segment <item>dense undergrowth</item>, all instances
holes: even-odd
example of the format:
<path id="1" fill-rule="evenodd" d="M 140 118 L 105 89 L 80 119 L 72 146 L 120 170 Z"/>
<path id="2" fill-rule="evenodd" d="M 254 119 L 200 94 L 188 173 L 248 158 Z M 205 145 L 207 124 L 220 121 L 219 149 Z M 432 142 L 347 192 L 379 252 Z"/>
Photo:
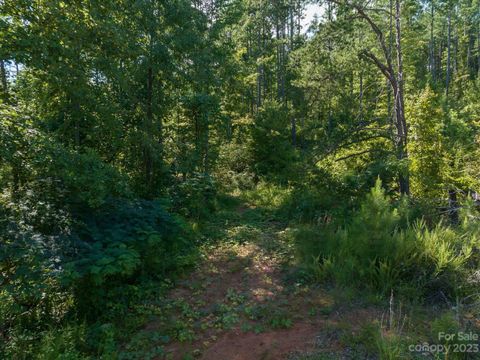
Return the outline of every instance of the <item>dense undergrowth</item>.
<path id="1" fill-rule="evenodd" d="M 300 297 L 313 288 L 343 292 L 387 310 L 388 324 L 382 321 L 354 336 L 348 331 L 330 334 L 344 346 L 364 347 L 354 358 L 409 358 L 403 349 L 409 341 L 432 341 L 431 332 L 465 330 L 479 326 L 480 242 L 479 208 L 480 198 L 480 42 L 479 1 L 362 0 L 228 0 L 55 1 L 0 0 L 0 359 L 142 359 L 162 356 L 166 343 L 194 341 L 194 324 L 203 316 L 184 302 L 164 302 L 169 290 L 178 289 L 178 279 L 207 260 L 211 244 L 263 245 L 265 263 L 273 253 L 281 254 L 286 280 L 278 287 L 292 287 Z M 412 320 L 424 336 L 415 336 L 415 325 L 403 334 L 394 304 L 399 302 L 428 313 L 430 318 Z M 228 294 L 214 314 L 217 324 L 231 325 L 238 316 L 237 294 Z M 266 322 L 281 328 L 293 324 L 288 313 Z M 163 326 L 156 332 L 140 332 L 156 315 Z M 302 23 L 312 5 L 319 15 L 308 25 Z M 351 302 L 340 298 L 336 312 Z M 181 319 L 166 316 L 171 313 L 181 312 Z M 272 269 L 260 261 L 256 269 Z M 314 308 L 312 314 L 328 310 Z"/>
<path id="2" fill-rule="evenodd" d="M 257 210 L 246 215 L 242 232 L 235 235 L 240 243 L 255 235 L 256 228 L 266 220 L 289 223 L 288 235 L 296 252 L 294 279 L 308 287 L 315 284 L 372 300 L 374 304 L 388 303 L 394 295 L 395 302 L 406 303 L 412 309 L 418 306 L 439 308 L 441 316 L 422 331 L 426 333 L 449 330 L 462 331 L 475 329 L 465 316 L 476 316 L 479 257 L 479 233 L 474 205 L 468 203 L 462 210 L 460 224 L 450 225 L 447 217 L 439 216 L 436 221 L 426 220 L 407 199 L 394 200 L 387 194 L 379 180 L 367 195 L 341 207 L 332 201 L 335 194 L 263 182 L 244 190 L 234 190 L 235 197 L 217 194 L 213 181 L 199 177 L 176 190 L 174 201 L 110 199 L 89 212 L 78 212 L 65 233 L 39 233 L 32 224 L 22 223 L 13 208 L 3 207 L 5 217 L 3 239 L 9 239 L 2 251 L 2 271 L 9 276 L 2 288 L 0 314 L 2 318 L 2 356 L 13 359 L 34 358 L 40 359 L 129 358 L 139 359 L 163 355 L 163 345 L 172 340 L 191 341 L 195 335 L 173 323 L 154 338 L 134 336 L 153 313 L 170 306 L 162 299 L 175 282 L 177 276 L 195 265 L 198 259 L 198 246 L 206 241 L 222 242 L 226 237 L 224 225 L 239 215 L 231 211 L 246 202 Z M 358 356 L 377 356 L 382 359 L 408 358 L 405 348 L 412 339 L 399 324 L 406 319 L 388 319 L 397 322 L 395 326 L 379 320 L 353 338 L 346 333 L 342 340 L 346 345 L 361 349 Z M 25 241 L 35 241 L 36 247 L 25 247 Z M 211 204 L 197 208 L 191 204 Z M 416 334 L 417 341 L 426 339 Z"/>
<path id="3" fill-rule="evenodd" d="M 12 223 L 7 225 L 2 237 L 6 246 L 2 246 L 1 261 L 4 279 L 2 284 L 0 314 L 2 326 L 2 357 L 15 359 L 40 358 L 57 358 L 63 354 L 68 358 L 80 358 L 89 354 L 95 357 L 118 351 L 114 340 L 118 337 L 115 329 L 136 320 L 132 318 L 132 306 L 155 294 L 159 294 L 170 286 L 169 280 L 193 264 L 197 254 L 193 231 L 190 225 L 171 213 L 159 201 L 142 201 L 116 200 L 107 203 L 84 218 L 76 218 L 68 234 L 56 235 L 47 235 L 20 228 L 18 224 Z M 35 243 L 36 247 L 26 246 L 26 242 Z"/>
<path id="4" fill-rule="evenodd" d="M 251 160 L 246 159 L 244 165 L 234 161 L 231 153 L 224 153 L 216 178 L 196 173 L 181 181 L 170 176 L 163 197 L 137 199 L 131 196 L 132 185 L 122 179 L 121 175 L 102 163 L 93 155 L 72 153 L 59 146 L 43 144 L 39 155 L 24 159 L 33 171 L 25 176 L 24 185 L 13 195 L 16 201 L 8 201 L 10 194 L 5 194 L 2 201 L 0 266 L 3 276 L 0 294 L 1 343 L 0 353 L 3 358 L 24 359 L 140 358 L 162 356 L 164 344 L 172 340 L 191 341 L 195 336 L 180 324 L 170 324 L 155 338 L 131 338 L 153 313 L 170 306 L 162 300 L 179 275 L 194 267 L 199 261 L 199 247 L 208 242 L 220 242 L 232 237 L 241 242 L 261 235 L 262 228 L 270 221 L 288 224 L 287 234 L 295 251 L 295 261 L 287 266 L 297 269 L 290 277 L 307 287 L 316 284 L 329 288 L 340 288 L 381 304 L 388 302 L 391 296 L 412 306 L 433 306 L 453 315 L 452 325 L 464 330 L 473 326 L 463 318 L 467 313 L 477 317 L 475 304 L 478 300 L 480 231 L 475 205 L 465 196 L 458 223 L 452 223 L 448 213 L 443 214 L 429 204 L 415 203 L 413 199 L 392 196 L 393 192 L 378 179 L 367 195 L 363 196 L 364 189 L 375 182 L 374 177 L 358 179 L 353 187 L 348 173 L 338 176 L 320 169 L 304 170 L 304 177 L 287 172 L 268 180 L 268 175 L 251 176 Z M 381 325 L 365 330 L 364 338 L 376 339 L 375 355 L 400 349 L 405 339 L 399 335 L 397 340 L 384 337 Z M 235 235 L 226 233 L 225 226 L 239 217 L 236 209 L 246 203 L 257 210 L 245 214 L 245 222 Z M 75 177 L 73 167 L 85 167 L 96 171 L 96 183 L 89 183 L 88 177 Z M 52 169 L 44 162 L 52 153 L 63 158 Z M 34 136 L 26 141 L 40 141 Z"/>
<path id="5" fill-rule="evenodd" d="M 476 351 L 452 351 L 453 347 L 472 347 L 472 341 L 438 339 L 440 333 L 478 333 L 479 305 L 480 230 L 478 226 L 478 210 L 473 202 L 465 197 L 457 223 L 452 223 L 449 213 L 406 198 L 391 198 L 379 178 L 366 196 L 353 197 L 342 204 L 335 203 L 336 193 L 322 189 L 286 187 L 273 184 L 261 183 L 255 189 L 243 191 L 244 198 L 270 210 L 270 217 L 290 223 L 290 236 L 296 252 L 296 280 L 305 284 L 317 284 L 343 292 L 342 301 L 376 304 L 386 309 L 382 317 L 362 328 L 359 334 L 352 336 L 349 331 L 336 329 L 331 337 L 341 337 L 341 344 L 353 350 L 358 358 L 401 359 L 416 359 L 422 355 L 408 349 L 414 344 L 434 344 L 451 347 L 449 351 L 431 355 L 439 359 L 477 359 Z M 339 359 L 339 354 L 327 354 L 320 351 L 291 358 L 306 360 Z"/>
<path id="6" fill-rule="evenodd" d="M 478 284 L 480 236 L 475 205 L 467 199 L 460 213 L 459 224 L 452 225 L 447 214 L 427 218 L 423 216 L 424 205 L 416 204 L 405 198 L 393 200 L 382 187 L 381 181 L 377 180 L 376 184 L 366 196 L 342 205 L 334 202 L 335 195 L 324 190 L 287 188 L 270 184 L 261 184 L 254 190 L 244 192 L 243 197 L 273 211 L 276 217 L 292 223 L 299 263 L 308 279 L 344 286 L 355 286 L 387 296 L 393 290 L 412 300 L 427 301 L 447 297 L 451 300 L 471 295 Z"/>
<path id="7" fill-rule="evenodd" d="M 190 176 L 188 181 L 178 182 L 173 179 L 164 187 L 169 191 L 154 198 L 140 198 L 132 196 L 132 185 L 116 170 L 105 164 L 93 153 L 78 154 L 44 138 L 37 133 L 33 133 L 11 146 L 35 145 L 39 151 L 22 157 L 23 165 L 31 171 L 22 173 L 22 185 L 10 192 L 3 192 L 0 204 L 0 321 L 0 358 L 17 359 L 43 359 L 117 358 L 123 329 L 135 328 L 142 317 L 137 306 L 147 299 L 159 296 L 170 287 L 174 278 L 195 264 L 198 254 L 199 233 L 197 224 L 204 222 L 215 208 L 215 186 L 210 177 L 198 173 Z M 1 130 L 10 131 L 14 125 L 5 123 Z"/>
<path id="8" fill-rule="evenodd" d="M 393 289 L 407 298 L 418 300 L 439 299 L 444 295 L 450 299 L 463 298 L 472 294 L 478 284 L 475 277 L 479 264 L 479 228 L 469 208 L 465 208 L 462 214 L 462 222 L 457 226 L 449 226 L 446 218 L 432 224 L 428 224 L 411 210 L 406 199 L 393 203 L 381 186 L 378 180 L 376 185 L 361 203 L 359 209 L 346 219 L 331 219 L 316 225 L 304 225 L 298 228 L 295 235 L 300 259 L 308 267 L 307 274 L 320 281 L 330 281 L 342 286 L 357 286 L 388 295 Z"/>

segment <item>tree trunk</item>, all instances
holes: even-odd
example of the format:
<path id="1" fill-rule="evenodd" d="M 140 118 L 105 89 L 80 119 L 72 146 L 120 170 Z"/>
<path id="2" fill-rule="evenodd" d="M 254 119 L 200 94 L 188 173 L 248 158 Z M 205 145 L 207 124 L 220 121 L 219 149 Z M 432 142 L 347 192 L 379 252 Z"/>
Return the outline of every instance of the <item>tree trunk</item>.
<path id="1" fill-rule="evenodd" d="M 341 5 L 351 6 L 357 11 L 359 16 L 368 22 L 372 30 L 376 35 L 384 57 L 385 63 L 380 60 L 375 54 L 367 50 L 360 51 L 360 56 L 374 63 L 376 66 L 388 80 L 392 87 L 394 98 L 394 104 L 395 124 L 397 132 L 394 139 L 397 158 L 401 163 L 408 159 L 407 147 L 408 129 L 405 116 L 404 95 L 404 86 L 403 63 L 401 40 L 401 13 L 400 0 L 395 0 L 395 21 L 397 65 L 395 70 L 392 59 L 392 55 L 388 48 L 383 32 L 366 12 L 364 8 L 357 4 L 338 0 L 330 0 L 329 3 L 332 2 Z M 408 168 L 406 172 L 402 171 L 399 172 L 399 190 L 401 194 L 408 195 L 410 192 L 409 183 Z"/>
<path id="2" fill-rule="evenodd" d="M 295 117 L 292 117 L 291 122 L 291 127 L 292 143 L 293 147 L 296 147 L 297 139 L 296 122 L 296 121 Z"/>
<path id="3" fill-rule="evenodd" d="M 397 61 L 397 90 L 394 89 L 397 132 L 397 157 L 402 161 L 408 158 L 407 147 L 408 130 L 404 110 L 404 88 L 403 67 L 403 63 L 401 41 L 401 17 L 400 0 L 396 0 L 395 22 L 396 26 L 396 39 Z M 410 191 L 408 174 L 400 172 L 399 177 L 399 183 L 400 193 L 403 194 L 408 195 Z"/>
<path id="4" fill-rule="evenodd" d="M 455 33 L 456 32 L 454 40 L 454 50 L 453 63 L 452 76 L 454 77 L 458 72 L 458 46 L 459 48 L 458 41 L 459 43 L 458 33 L 456 29 Z"/>
<path id="5" fill-rule="evenodd" d="M 360 116 L 359 114 L 360 121 L 363 121 L 363 98 L 364 94 L 363 87 L 363 67 L 360 71 L 359 82 L 359 110 Z"/>
<path id="6" fill-rule="evenodd" d="M 451 10 L 449 10 L 447 23 L 448 28 L 447 33 L 448 31 L 447 38 L 447 55 L 446 76 L 446 89 L 445 91 L 447 100 L 448 102 L 449 92 L 450 80 L 451 72 L 450 74 L 451 66 Z"/>
<path id="7" fill-rule="evenodd" d="M 80 147 L 80 122 L 81 112 L 80 105 L 78 100 L 74 95 L 73 102 L 73 112 L 72 116 L 74 117 L 74 140 L 75 148 L 78 150 Z"/>
<path id="8" fill-rule="evenodd" d="M 146 138 L 144 146 L 144 161 L 145 181 L 147 189 L 150 190 L 152 185 L 153 166 L 152 151 L 151 147 L 152 143 L 153 107 L 153 70 L 150 66 L 147 71 L 146 113 L 144 129 Z"/>
<path id="9" fill-rule="evenodd" d="M 477 39 L 477 54 L 478 60 L 477 58 L 478 64 L 478 76 L 480 79 L 480 18 L 479 20 L 478 28 Z M 479 3 L 479 14 L 480 12 L 480 1 Z"/>
<path id="10" fill-rule="evenodd" d="M 285 15 L 282 10 L 282 19 L 281 34 L 282 38 L 281 47 L 281 60 L 280 64 L 281 68 L 281 98 L 285 106 L 286 106 L 287 102 L 286 91 L 286 73 L 285 75 L 286 67 L 286 55 L 287 57 L 286 50 L 286 20 Z"/>
<path id="11" fill-rule="evenodd" d="M 457 197 L 457 193 L 455 189 L 450 189 L 449 192 L 449 213 L 450 221 L 455 225 L 459 223 L 458 202 Z"/>
<path id="12" fill-rule="evenodd" d="M 434 83 L 436 82 L 435 65 L 435 54 L 434 33 L 434 0 L 431 0 L 431 12 L 430 33 L 430 70 L 433 84 Z"/>
<path id="13" fill-rule="evenodd" d="M 301 145 L 300 145 L 303 150 L 307 149 L 306 148 L 305 137 L 303 134 L 300 137 Z M 302 116 L 300 124 L 302 132 L 305 128 L 305 118 L 303 117 Z"/>
<path id="14" fill-rule="evenodd" d="M 203 164 L 203 168 L 204 174 L 209 174 L 209 118 L 208 113 L 203 115 L 204 116 L 205 116 L 204 124 L 205 128 L 204 143 L 204 151 Z"/>
<path id="15" fill-rule="evenodd" d="M 256 101 L 257 107 L 257 112 L 260 107 L 261 107 L 262 103 L 262 80 L 263 72 L 262 65 L 259 63 L 257 66 L 257 97 Z M 262 49 L 261 40 L 261 30 L 259 30 L 257 39 L 258 43 L 259 59 L 262 55 L 262 54 L 261 47 Z M 257 61 L 259 60 L 257 57 Z"/>
<path id="16" fill-rule="evenodd" d="M 3 98 L 5 102 L 8 102 L 9 99 L 8 86 L 7 76 L 5 64 L 4 60 L 0 60 L 0 74 L 1 82 L 2 86 Z"/>
<path id="17" fill-rule="evenodd" d="M 276 35 L 277 48 L 276 59 L 277 83 L 277 99 L 282 102 L 281 81 L 281 46 L 280 29 L 280 25 L 279 21 L 280 15 L 279 11 L 277 8 L 276 21 L 275 29 Z"/>
<path id="18" fill-rule="evenodd" d="M 392 135 L 394 132 L 393 127 L 394 129 L 394 115 L 392 109 L 392 88 L 389 84 L 389 80 L 387 79 L 387 106 L 388 114 L 390 122 L 390 131 Z M 391 15 L 389 18 L 389 40 L 388 57 L 392 57 L 394 38 L 393 22 L 393 18 Z M 389 8 L 390 14 L 393 14 L 393 0 L 389 0 Z"/>

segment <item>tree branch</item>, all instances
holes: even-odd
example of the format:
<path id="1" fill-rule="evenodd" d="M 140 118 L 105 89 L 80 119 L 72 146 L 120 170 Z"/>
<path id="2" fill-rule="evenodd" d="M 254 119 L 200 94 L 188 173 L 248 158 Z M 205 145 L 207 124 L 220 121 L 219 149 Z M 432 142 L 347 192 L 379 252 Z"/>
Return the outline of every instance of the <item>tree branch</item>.
<path id="1" fill-rule="evenodd" d="M 373 61 L 376 65 L 389 80 L 393 87 L 396 82 L 391 59 L 390 53 L 386 45 L 383 33 L 379 27 L 366 12 L 368 10 L 357 4 L 351 3 L 347 0 L 342 1 L 340 0 L 326 0 L 338 5 L 342 5 L 347 6 L 356 10 L 360 17 L 367 21 L 373 31 L 376 35 L 386 61 L 386 65 L 379 61 L 379 59 L 367 50 L 362 51 L 369 59 Z M 379 9 L 375 9 L 375 11 L 379 11 Z"/>
<path id="2" fill-rule="evenodd" d="M 368 149 L 357 153 L 355 153 L 341 157 L 342 158 L 335 159 L 335 162 L 337 162 L 349 159 L 350 158 L 366 154 L 372 152 L 377 149 Z"/>
<path id="3" fill-rule="evenodd" d="M 370 61 L 375 64 L 389 81 L 393 88 L 394 87 L 396 86 L 396 82 L 394 76 L 394 75 L 388 67 L 384 64 L 371 52 L 366 50 L 362 50 L 359 54 L 360 57 Z"/>

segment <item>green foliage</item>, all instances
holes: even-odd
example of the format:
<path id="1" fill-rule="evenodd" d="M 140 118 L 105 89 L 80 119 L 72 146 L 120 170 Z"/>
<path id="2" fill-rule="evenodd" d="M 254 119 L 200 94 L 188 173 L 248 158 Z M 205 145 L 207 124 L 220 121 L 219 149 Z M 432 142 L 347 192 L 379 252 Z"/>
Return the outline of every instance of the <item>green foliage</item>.
<path id="1" fill-rule="evenodd" d="M 270 315 L 269 324 L 273 329 L 287 329 L 292 327 L 293 323 L 293 322 L 289 314 L 284 311 L 280 310 L 276 310 Z"/>
<path id="2" fill-rule="evenodd" d="M 106 305 L 113 313 L 124 312 L 128 309 L 128 300 L 139 295 L 134 283 L 142 278 L 149 277 L 161 279 L 188 265 L 193 248 L 193 244 L 186 228 L 178 219 L 166 212 L 163 206 L 157 201 L 144 201 L 119 201 L 111 202 L 83 220 L 82 227 L 78 229 L 77 249 L 75 257 L 66 262 L 63 281 L 73 287 L 77 304 L 80 314 L 93 318 L 99 315 Z M 118 296 L 122 293 L 130 294 L 122 302 L 118 302 Z"/>
<path id="3" fill-rule="evenodd" d="M 171 190 L 171 194 L 174 210 L 186 217 L 198 221 L 206 220 L 215 210 L 217 193 L 215 181 L 208 174 L 194 173 L 193 175 L 175 185 Z"/>
<path id="4" fill-rule="evenodd" d="M 461 322 L 459 318 L 456 318 L 456 314 L 458 316 L 458 308 L 455 315 L 453 311 L 446 312 L 432 321 L 430 328 L 431 332 L 430 337 L 431 341 L 441 344 L 449 348 L 446 355 L 449 358 L 456 360 L 475 358 L 475 356 L 471 357 L 472 354 L 467 351 L 457 351 L 463 348 L 467 349 L 475 343 L 470 339 L 469 341 L 466 336 L 461 338 L 458 334 L 462 334 L 476 333 L 476 330 L 471 328 L 464 323 Z"/>
<path id="5" fill-rule="evenodd" d="M 45 235 L 32 231 L 31 226 L 18 220 L 11 210 L 0 207 L 1 216 L 0 229 L 0 272 L 2 276 L 0 283 L 0 327 L 2 335 L 0 339 L 0 357 L 4 352 L 6 357 L 13 356 L 16 352 L 28 354 L 33 351 L 33 343 L 41 338 L 41 333 L 47 331 L 52 324 L 59 324 L 73 308 L 73 298 L 61 285 L 58 276 L 60 272 L 60 254 L 66 248 L 63 243 L 66 237 L 60 236 Z"/>
<path id="6" fill-rule="evenodd" d="M 85 326 L 66 326 L 65 328 L 59 329 L 53 329 L 42 333 L 42 338 L 37 353 L 27 354 L 34 357 L 39 360 L 53 360 L 57 359 L 68 360 L 85 360 L 90 358 L 80 351 L 78 345 L 85 342 Z"/>
<path id="7" fill-rule="evenodd" d="M 248 190 L 243 192 L 242 196 L 248 201 L 268 210 L 274 210 L 280 208 L 285 201 L 288 197 L 291 189 L 283 187 L 283 186 L 266 182 L 260 182 L 254 189 Z"/>
<path id="8" fill-rule="evenodd" d="M 479 265 L 479 224 L 474 198 L 480 192 L 479 143 L 480 136 L 478 1 L 443 2 L 401 1 L 400 32 L 395 28 L 388 2 L 372 0 L 365 9 L 363 2 L 329 2 L 306 35 L 300 27 L 306 1 L 236 1 L 46 1 L 2 0 L 0 10 L 0 357 L 10 358 L 144 358 L 162 356 L 162 346 L 146 346 L 160 339 L 154 335 L 131 339 L 131 348 L 117 357 L 122 321 L 134 312 L 131 305 L 144 297 L 151 287 L 163 289 L 167 280 L 195 262 L 197 244 L 185 220 L 201 225 L 195 235 L 202 239 L 221 238 L 227 233 L 224 224 L 246 212 L 246 222 L 230 230 L 230 239 L 240 242 L 264 237 L 265 217 L 295 227 L 297 253 L 305 276 L 346 286 L 357 283 L 385 296 L 392 288 L 419 299 L 462 297 L 473 292 L 475 281 L 467 281 Z M 365 336 L 375 340 L 376 352 L 383 359 L 399 357 L 395 340 L 367 330 Z M 235 211 L 217 214 L 219 189 L 236 194 L 256 211 L 230 204 Z M 191 325 L 173 321 L 172 334 L 177 340 L 190 341 L 195 337 Z M 265 314 L 265 325 L 284 329 L 292 324 L 288 313 Z M 218 327 L 233 327 L 239 319 L 229 306 L 219 310 Z M 447 207 L 460 207 L 461 223 L 450 226 L 441 217 Z M 402 103 L 395 80 L 404 80 L 406 125 L 395 118 Z M 411 180 L 410 198 L 401 198 L 398 187 L 401 177 Z M 405 49 L 403 55 L 394 44 L 397 32 Z M 226 300 L 234 304 L 241 302 L 238 294 L 229 294 Z M 139 327 L 142 315 L 129 323 Z"/>
<path id="9" fill-rule="evenodd" d="M 405 203 L 393 206 L 378 180 L 376 185 L 365 199 L 360 208 L 345 227 L 332 224 L 315 227 L 305 227 L 297 230 L 296 239 L 299 258 L 308 266 L 312 275 L 318 280 L 332 280 L 341 285 L 361 284 L 386 295 L 393 289 L 399 289 L 409 296 L 441 291 L 454 297 L 460 289 L 459 284 L 465 284 L 469 271 L 469 260 L 478 247 L 477 233 L 465 228 L 451 229 L 441 223 L 430 230 L 423 221 L 418 221 L 413 225 L 407 220 L 409 215 Z"/>
<path id="10" fill-rule="evenodd" d="M 279 176 L 280 181 L 290 178 L 295 168 L 296 153 L 294 148 L 291 143 L 289 130 L 290 116 L 286 108 L 277 102 L 273 101 L 268 101 L 263 104 L 254 121 L 252 132 L 252 142 L 251 144 L 255 170 L 259 174 L 265 176 Z"/>
<path id="11" fill-rule="evenodd" d="M 30 353 L 40 345 L 42 359 L 65 353 L 66 358 L 80 358 L 84 351 L 77 348 L 81 339 L 61 326 L 71 317 L 87 319 L 89 323 L 101 320 L 113 321 L 128 314 L 132 303 L 140 301 L 145 295 L 143 287 L 147 281 L 161 282 L 190 266 L 195 258 L 194 245 L 188 229 L 178 218 L 166 212 L 165 207 L 157 201 L 117 201 L 108 202 L 94 212 L 77 218 L 76 223 L 70 230 L 71 234 L 45 236 L 23 230 L 13 223 L 1 235 L 0 269 L 4 275 L 0 295 L 0 317 L 2 324 L 2 334 L 8 342 L 0 350 L 8 354 L 12 352 Z M 108 343 L 109 350 L 103 349 L 98 336 L 95 341 L 94 351 L 103 353 L 116 351 L 115 333 Z M 37 342 L 43 337 L 51 339 L 43 344 Z M 60 329 L 50 331 L 51 326 Z"/>
<path id="12" fill-rule="evenodd" d="M 237 189 L 241 191 L 254 189 L 256 177 L 253 169 L 254 161 L 251 154 L 252 146 L 247 143 L 239 141 L 232 141 L 225 144 L 220 148 L 218 161 L 217 162 L 217 168 L 215 172 L 216 177 L 224 188 L 232 191 Z"/>
<path id="13" fill-rule="evenodd" d="M 279 211 L 285 218 L 302 222 L 318 222 L 323 220 L 334 208 L 335 199 L 331 194 L 326 191 L 308 187 L 296 187 L 290 192 L 288 197 L 282 205 Z"/>
<path id="14" fill-rule="evenodd" d="M 409 144 L 409 151 L 411 162 L 410 168 L 412 179 L 412 193 L 417 196 L 436 199 L 443 193 L 442 182 L 443 177 L 441 172 L 444 170 L 446 160 L 443 153 L 444 149 L 442 135 L 444 124 L 445 115 L 436 96 L 430 88 L 426 88 L 419 96 L 415 98 L 415 102 L 410 109 L 409 117 L 411 118 L 411 136 L 412 140 Z"/>

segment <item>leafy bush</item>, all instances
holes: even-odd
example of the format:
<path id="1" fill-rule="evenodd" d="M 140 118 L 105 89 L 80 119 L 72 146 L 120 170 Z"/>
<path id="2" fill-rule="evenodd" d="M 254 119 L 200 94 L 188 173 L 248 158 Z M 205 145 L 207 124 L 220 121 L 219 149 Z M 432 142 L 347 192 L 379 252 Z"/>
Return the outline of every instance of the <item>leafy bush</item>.
<path id="1" fill-rule="evenodd" d="M 244 190 L 253 189 L 257 179 L 253 167 L 254 160 L 252 159 L 251 146 L 247 140 L 243 142 L 237 141 L 233 141 L 223 145 L 220 149 L 215 176 L 223 187 L 228 190 Z"/>
<path id="2" fill-rule="evenodd" d="M 406 201 L 393 205 L 378 180 L 376 185 L 348 224 L 344 226 L 330 224 L 314 227 L 303 227 L 298 230 L 296 236 L 297 249 L 300 260 L 310 269 L 310 273 L 319 280 L 330 279 L 341 285 L 360 284 L 387 295 L 392 288 L 408 291 L 410 295 L 441 291 L 452 296 L 457 295 L 455 291 L 461 291 L 458 285 L 468 277 L 468 264 L 474 252 L 478 250 L 477 232 L 465 226 L 456 229 L 447 227 L 441 222 L 431 229 L 422 221 L 416 221 L 413 225 L 409 220 L 409 211 Z"/>
<path id="3" fill-rule="evenodd" d="M 28 119 L 20 118 L 18 114 L 8 112 L 0 106 L 0 115 L 5 115 L 5 120 L 0 125 L 0 156 L 11 169 L 11 178 L 0 178 L 4 185 L 10 185 L 16 203 L 21 202 L 21 207 L 31 209 L 35 207 L 39 210 L 38 205 L 45 204 L 59 208 L 95 208 L 101 206 L 109 197 L 121 197 L 130 194 L 126 178 L 112 166 L 104 162 L 98 154 L 89 148 L 85 148 L 80 152 L 65 146 L 39 131 L 28 127 Z M 40 217 L 47 214 L 42 211 L 29 211 Z"/>
<path id="4" fill-rule="evenodd" d="M 198 221 L 205 220 L 214 212 L 216 203 L 216 185 L 213 179 L 208 174 L 194 173 L 192 176 L 174 186 L 171 191 L 174 210 L 188 218 Z"/>
<path id="5" fill-rule="evenodd" d="M 41 333 L 48 330 L 50 326 L 60 324 L 73 307 L 72 295 L 61 286 L 58 276 L 60 272 L 60 255 L 63 249 L 63 236 L 47 236 L 34 232 L 23 223 L 15 222 L 11 212 L 5 209 L 0 209 L 2 215 L 0 223 L 0 272 L 2 276 L 0 280 L 0 357 L 10 358 L 30 358 L 26 355 L 23 357 L 17 354 L 28 354 L 33 351 L 32 344 L 41 338 Z"/>
<path id="6" fill-rule="evenodd" d="M 290 119 L 287 109 L 277 102 L 273 101 L 266 101 L 256 116 L 252 132 L 252 138 L 253 140 L 251 144 L 255 170 L 257 174 L 264 176 L 268 176 L 269 180 L 276 178 L 281 181 L 291 178 L 296 172 L 294 168 L 297 155 L 294 148 L 291 143 L 291 134 L 289 130 Z"/>
<path id="7" fill-rule="evenodd" d="M 286 188 L 282 186 L 269 183 L 262 181 L 257 184 L 257 186 L 253 189 L 245 191 L 242 195 L 245 199 L 248 202 L 256 204 L 256 205 L 268 210 L 274 211 L 281 207 L 285 203 L 292 189 Z"/>
<path id="8" fill-rule="evenodd" d="M 87 320 L 87 325 L 99 321 L 117 321 L 127 314 L 133 302 L 138 301 L 145 296 L 145 285 L 152 280 L 156 281 L 158 287 L 165 280 L 192 263 L 195 255 L 195 246 L 187 226 L 177 217 L 168 213 L 161 202 L 142 200 L 135 201 L 121 200 L 110 200 L 96 210 L 78 213 L 66 233 L 47 236 L 34 231 L 24 223 L 19 222 L 12 213 L 4 209 L 0 229 L 0 270 L 3 276 L 0 285 L 0 356 L 16 353 L 29 358 L 31 354 L 40 350 L 39 358 L 52 358 L 53 354 L 65 354 L 64 358 L 79 359 L 82 353 L 76 346 L 90 329 L 81 335 L 76 329 L 67 330 L 71 318 Z M 98 340 L 89 352 L 104 352 Z M 49 342 L 39 342 L 43 338 L 49 338 Z M 115 342 L 108 347 L 115 349 Z"/>
<path id="9" fill-rule="evenodd" d="M 129 311 L 131 304 L 145 296 L 145 285 L 155 281 L 158 289 L 165 280 L 192 263 L 195 246 L 188 227 L 179 217 L 168 212 L 165 204 L 158 200 L 131 200 L 130 184 L 125 175 L 102 160 L 99 155 L 85 147 L 80 151 L 65 146 L 36 130 L 27 127 L 28 119 L 19 119 L 15 112 L 9 112 L 0 126 L 0 157 L 6 162 L 0 171 L 0 186 L 4 189 L 0 196 L 0 322 L 0 358 L 54 358 L 79 359 L 83 353 L 106 354 L 116 347 L 112 331 L 104 331 L 85 349 L 76 349 L 93 330 L 92 323 L 117 321 Z M 213 207 L 215 188 L 209 178 L 198 176 L 180 186 L 185 215 L 200 216 L 199 212 Z M 72 320 L 87 320 L 84 330 L 72 326 Z"/>
<path id="10" fill-rule="evenodd" d="M 135 296 L 135 284 L 139 279 L 152 277 L 161 279 L 187 265 L 188 265 L 193 248 L 193 244 L 186 227 L 180 220 L 166 211 L 164 206 L 158 201 L 139 200 L 135 201 L 117 201 L 110 202 L 90 216 L 85 216 L 77 230 L 75 245 L 76 252 L 65 265 L 66 271 L 64 281 L 73 287 L 78 308 L 82 315 L 95 316 L 107 306 L 112 307 L 123 303 L 124 307 L 128 306 L 128 297 L 120 295 L 126 293 Z M 119 301 L 118 296 L 122 297 L 124 301 Z M 116 310 L 122 311 L 126 310 L 121 308 Z"/>

